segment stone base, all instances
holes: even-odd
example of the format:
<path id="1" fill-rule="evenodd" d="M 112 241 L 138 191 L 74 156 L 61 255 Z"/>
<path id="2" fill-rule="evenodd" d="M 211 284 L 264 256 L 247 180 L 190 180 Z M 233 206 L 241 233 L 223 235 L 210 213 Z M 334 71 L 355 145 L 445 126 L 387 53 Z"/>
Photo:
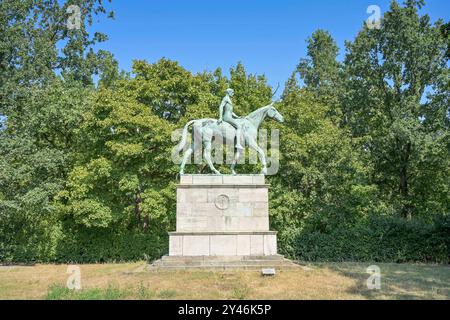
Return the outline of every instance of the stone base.
<path id="1" fill-rule="evenodd" d="M 183 257 L 208 256 L 212 257 L 217 256 L 221 256 L 225 257 L 230 256 L 240 257 L 251 256 L 277 256 L 277 233 L 272 231 L 259 231 L 247 232 L 239 231 L 237 232 L 175 232 L 169 233 L 169 256 L 174 257 Z"/>
<path id="2" fill-rule="evenodd" d="M 204 232 L 269 231 L 269 221 L 268 186 L 263 175 L 220 176 L 208 175 L 182 175 L 177 190 L 176 232 Z"/>
<path id="3" fill-rule="evenodd" d="M 197 256 L 193 257 L 183 256 L 165 256 L 149 265 L 147 269 L 149 271 L 192 270 L 211 270 L 215 271 L 232 270 L 238 270 L 259 271 L 264 268 L 271 268 L 279 270 L 287 270 L 296 269 L 301 266 L 287 259 L 280 255 L 274 255 L 272 256 L 205 256 Z"/>
<path id="4" fill-rule="evenodd" d="M 277 265 L 293 264 L 277 254 L 277 233 L 269 230 L 269 208 L 268 193 L 269 185 L 265 183 L 265 175 L 181 175 L 177 190 L 176 232 L 169 233 L 169 256 L 164 257 L 153 264 L 151 268 L 211 268 L 215 269 L 234 268 L 246 268 L 273 267 Z"/>

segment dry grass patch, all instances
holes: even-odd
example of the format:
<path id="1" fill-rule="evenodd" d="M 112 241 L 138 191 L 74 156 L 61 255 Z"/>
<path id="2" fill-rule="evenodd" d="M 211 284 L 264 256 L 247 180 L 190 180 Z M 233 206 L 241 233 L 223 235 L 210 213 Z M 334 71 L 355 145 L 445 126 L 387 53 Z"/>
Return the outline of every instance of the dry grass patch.
<path id="1" fill-rule="evenodd" d="M 365 269 L 371 264 L 351 263 L 313 264 L 291 271 L 279 271 L 275 277 L 262 277 L 259 272 L 241 271 L 214 272 L 202 271 L 145 272 L 145 263 L 141 263 L 90 265 L 80 265 L 82 291 L 72 291 L 65 288 L 68 276 L 67 265 L 39 265 L 31 267 L 0 267 L 0 299 L 227 299 L 398 299 L 450 299 L 450 267 L 439 265 L 393 264 L 379 264 L 382 275 L 382 290 L 368 290 L 366 284 L 368 276 Z"/>

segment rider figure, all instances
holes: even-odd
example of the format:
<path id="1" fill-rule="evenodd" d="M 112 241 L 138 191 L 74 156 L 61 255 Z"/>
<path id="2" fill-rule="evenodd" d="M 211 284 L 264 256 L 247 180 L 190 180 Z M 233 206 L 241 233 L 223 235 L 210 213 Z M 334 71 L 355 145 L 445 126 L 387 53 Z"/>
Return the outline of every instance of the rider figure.
<path id="1" fill-rule="evenodd" d="M 220 111 L 219 125 L 224 121 L 232 125 L 236 130 L 236 149 L 244 149 L 240 142 L 241 138 L 241 134 L 242 130 L 240 122 L 236 120 L 241 118 L 233 112 L 233 105 L 231 99 L 235 93 L 233 89 L 226 89 L 226 95 L 223 99 L 220 106 Z"/>

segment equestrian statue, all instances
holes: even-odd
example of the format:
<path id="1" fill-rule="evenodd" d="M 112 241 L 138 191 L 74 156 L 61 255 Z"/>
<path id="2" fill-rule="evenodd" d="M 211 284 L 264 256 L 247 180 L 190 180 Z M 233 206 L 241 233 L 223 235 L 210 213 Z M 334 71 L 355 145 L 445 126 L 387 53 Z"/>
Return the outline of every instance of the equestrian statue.
<path id="1" fill-rule="evenodd" d="M 193 153 L 199 146 L 195 145 L 194 141 L 201 141 L 204 148 L 203 156 L 205 160 L 214 174 L 221 174 L 214 166 L 211 158 L 211 154 L 213 138 L 218 139 L 227 144 L 232 143 L 235 147 L 235 152 L 233 162 L 231 166 L 232 175 L 236 174 L 235 167 L 244 149 L 242 143 L 257 152 L 262 165 L 262 174 L 267 175 L 267 162 L 264 150 L 259 147 L 257 140 L 259 127 L 266 118 L 271 118 L 283 124 L 284 118 L 274 106 L 275 101 L 266 106 L 260 108 L 244 117 L 239 117 L 234 113 L 232 99 L 234 93 L 233 89 L 227 89 L 219 108 L 219 120 L 215 119 L 201 119 L 189 121 L 185 126 L 183 130 L 181 141 L 177 147 L 177 153 L 184 150 L 188 142 L 189 127 L 193 126 L 192 135 L 192 141 L 190 145 L 184 153 L 180 169 L 180 174 L 184 174 L 185 165 Z M 197 140 L 195 136 L 198 135 Z"/>

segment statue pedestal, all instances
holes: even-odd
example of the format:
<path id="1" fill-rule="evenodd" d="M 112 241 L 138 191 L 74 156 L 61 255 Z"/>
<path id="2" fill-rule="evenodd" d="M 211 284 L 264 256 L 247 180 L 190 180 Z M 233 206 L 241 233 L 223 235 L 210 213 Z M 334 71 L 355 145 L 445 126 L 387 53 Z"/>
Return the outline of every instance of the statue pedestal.
<path id="1" fill-rule="evenodd" d="M 263 175 L 238 175 L 234 176 L 226 175 L 221 176 L 209 175 L 182 175 L 180 183 L 177 187 L 177 231 L 169 233 L 170 238 L 169 254 L 154 262 L 148 267 L 150 271 L 162 269 L 167 270 L 205 269 L 218 270 L 238 269 L 253 270 L 261 270 L 261 268 L 274 268 L 285 269 L 298 268 L 297 264 L 277 254 L 277 233 L 269 230 L 268 186 Z"/>
<path id="2" fill-rule="evenodd" d="M 222 256 L 231 257 L 260 257 L 277 255 L 277 233 L 269 230 L 268 186 L 263 175 L 182 175 L 180 183 L 177 187 L 177 231 L 170 234 L 169 256 L 174 257 Z"/>

